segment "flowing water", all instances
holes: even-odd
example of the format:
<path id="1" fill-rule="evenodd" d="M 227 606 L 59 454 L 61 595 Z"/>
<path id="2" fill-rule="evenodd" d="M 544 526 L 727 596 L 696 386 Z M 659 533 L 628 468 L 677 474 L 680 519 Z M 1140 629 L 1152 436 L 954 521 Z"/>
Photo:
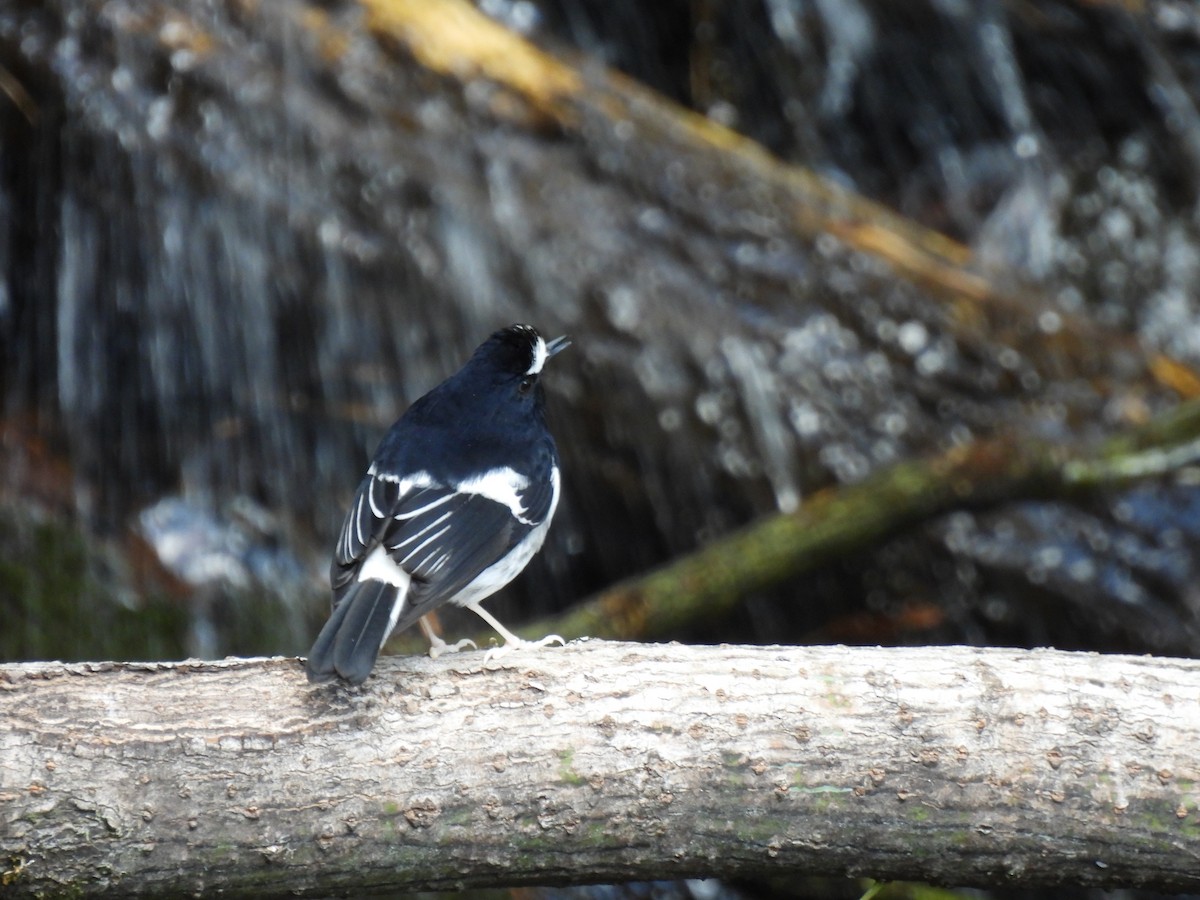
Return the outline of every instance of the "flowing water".
<path id="1" fill-rule="evenodd" d="M 680 149 L 679 129 L 642 100 L 609 94 L 603 78 L 567 125 L 480 79 L 430 74 L 352 4 L 192 5 L 115 0 L 101 4 L 12 3 L 0 8 L 0 376 L 4 400 L 5 604 L 55 596 L 81 621 L 115 621 L 120 640 L 55 644 L 53 627 L 36 627 L 0 650 L 7 657 L 303 652 L 324 611 L 326 554 L 348 498 L 380 434 L 405 405 L 450 373 L 494 327 L 521 319 L 576 338 L 547 379 L 552 419 L 567 461 L 566 499 L 544 554 L 496 607 L 518 619 L 546 613 L 765 513 L 796 508 L 817 487 L 856 481 L 897 460 L 1005 431 L 1064 440 L 1095 437 L 1167 407 L 1172 395 L 1145 374 L 1143 344 L 1200 368 L 1196 297 L 1197 13 L 1166 3 L 1155 14 L 1051 2 L 1030 19 L 999 5 L 766 2 L 743 13 L 721 4 L 482 3 L 499 21 L 556 50 L 610 63 L 794 162 L 971 244 L 977 272 L 1022 302 L 975 313 L 843 238 L 798 227 L 795 196 L 747 166 Z M 918 603 L 940 608 L 939 626 L 901 639 L 1003 640 L 1197 652 L 1193 484 L 1183 479 L 1072 507 L 1023 504 L 982 514 L 965 512 L 749 605 L 738 621 L 698 627 L 697 636 L 803 640 L 845 607 L 893 614 Z M 1100 330 L 1092 355 L 1061 350 L 1077 321 Z"/>

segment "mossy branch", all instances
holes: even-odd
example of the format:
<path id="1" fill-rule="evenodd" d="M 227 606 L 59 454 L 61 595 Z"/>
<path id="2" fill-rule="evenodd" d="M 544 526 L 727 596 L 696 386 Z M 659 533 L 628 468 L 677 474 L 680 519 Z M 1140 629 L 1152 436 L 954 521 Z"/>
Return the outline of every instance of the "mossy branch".
<path id="1" fill-rule="evenodd" d="M 769 588 L 849 553 L 869 546 L 898 531 L 954 509 L 1031 499 L 1064 498 L 1121 488 L 1141 480 L 1165 476 L 1200 460 L 1200 401 L 1189 401 L 1136 429 L 1089 448 L 1068 448 L 1058 444 L 1003 438 L 978 440 L 932 458 L 898 463 L 857 484 L 831 487 L 812 495 L 796 512 L 772 516 L 731 534 L 661 568 L 618 584 L 563 614 L 522 628 L 529 634 L 557 633 L 569 639 L 584 636 L 622 639 L 663 637 L 700 618 L 724 615 L 753 592 Z"/>

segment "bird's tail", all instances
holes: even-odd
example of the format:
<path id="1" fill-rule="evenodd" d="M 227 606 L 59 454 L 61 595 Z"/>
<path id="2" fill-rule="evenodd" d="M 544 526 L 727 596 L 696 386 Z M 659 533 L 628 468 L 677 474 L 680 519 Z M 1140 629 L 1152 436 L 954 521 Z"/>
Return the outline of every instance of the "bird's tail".
<path id="1" fill-rule="evenodd" d="M 306 667 L 308 680 L 313 683 L 327 682 L 338 676 L 351 684 L 361 684 L 370 673 L 395 620 L 392 614 L 395 605 L 405 603 L 404 591 L 394 585 L 371 578 L 353 584 L 337 604 L 330 618 L 322 629 L 309 653 Z"/>

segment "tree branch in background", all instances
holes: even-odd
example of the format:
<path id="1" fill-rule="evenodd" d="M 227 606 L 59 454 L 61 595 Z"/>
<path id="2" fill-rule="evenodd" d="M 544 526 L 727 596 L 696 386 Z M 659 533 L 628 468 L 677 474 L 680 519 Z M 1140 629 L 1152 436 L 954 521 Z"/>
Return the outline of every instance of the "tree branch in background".
<path id="1" fill-rule="evenodd" d="M 999 439 L 979 440 L 930 459 L 898 463 L 857 484 L 827 488 L 807 499 L 795 513 L 777 515 L 734 533 L 650 573 L 621 582 L 558 617 L 533 623 L 522 629 L 530 634 L 557 633 L 569 638 L 585 636 L 624 639 L 661 636 L 677 631 L 698 618 L 724 615 L 754 591 L 767 589 L 855 550 L 862 549 L 902 529 L 954 509 L 1030 499 L 1061 498 L 1121 488 L 1144 479 L 1165 476 L 1200 459 L 1200 401 L 1189 401 L 1135 430 L 1113 438 L 1092 449 L 1071 449 L 1055 444 Z"/>

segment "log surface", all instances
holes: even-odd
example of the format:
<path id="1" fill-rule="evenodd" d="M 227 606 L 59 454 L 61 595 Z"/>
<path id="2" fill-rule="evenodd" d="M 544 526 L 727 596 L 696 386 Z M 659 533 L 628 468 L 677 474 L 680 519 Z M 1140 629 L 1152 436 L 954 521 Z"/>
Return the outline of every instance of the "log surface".
<path id="1" fill-rule="evenodd" d="M 0 876 L 5 897 L 74 891 L 94 897 L 221 892 L 228 896 L 283 896 L 704 875 L 820 873 L 978 885 L 1076 884 L 1145 886 L 1174 891 L 1200 890 L 1200 661 L 967 648 L 707 647 L 590 642 L 484 663 L 482 653 L 385 659 L 362 689 L 308 686 L 296 658 L 160 663 L 43 663 L 0 666 Z"/>

